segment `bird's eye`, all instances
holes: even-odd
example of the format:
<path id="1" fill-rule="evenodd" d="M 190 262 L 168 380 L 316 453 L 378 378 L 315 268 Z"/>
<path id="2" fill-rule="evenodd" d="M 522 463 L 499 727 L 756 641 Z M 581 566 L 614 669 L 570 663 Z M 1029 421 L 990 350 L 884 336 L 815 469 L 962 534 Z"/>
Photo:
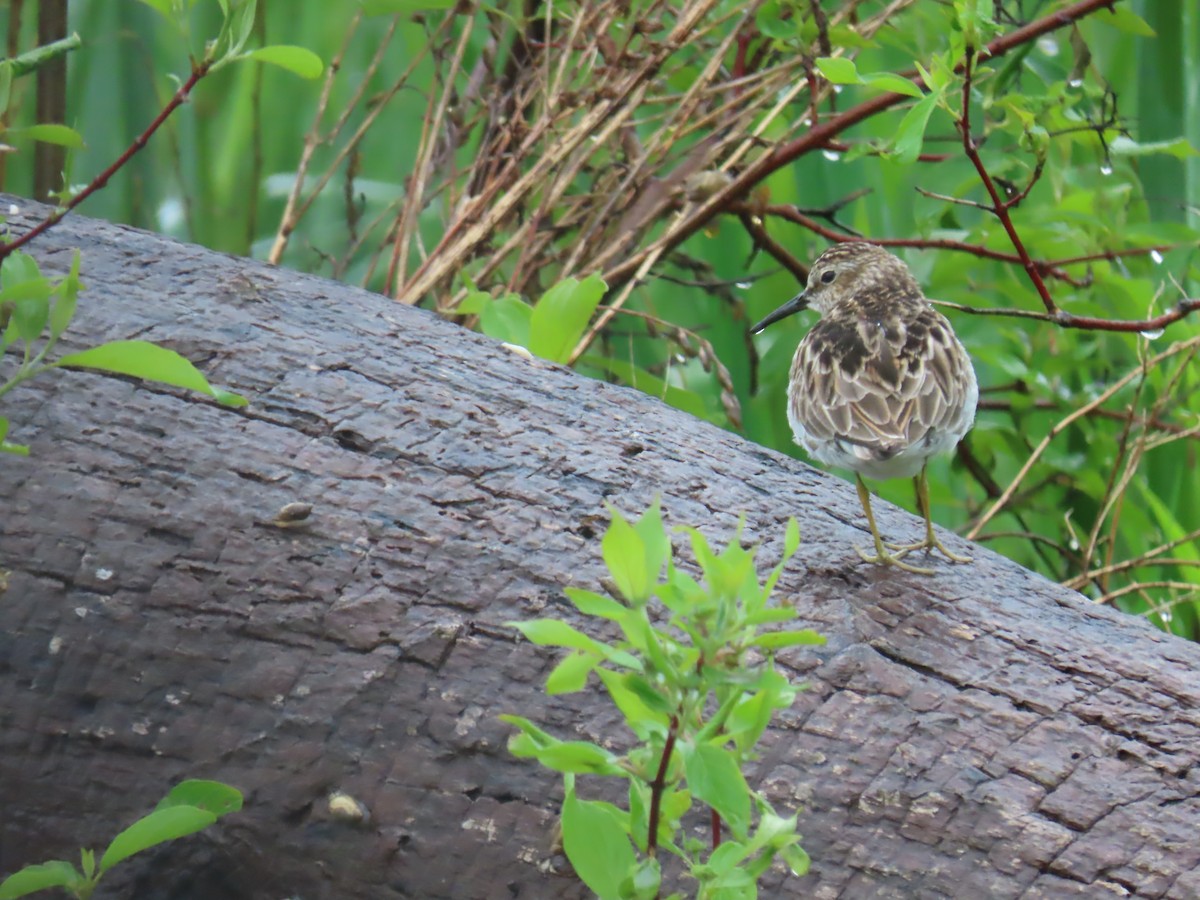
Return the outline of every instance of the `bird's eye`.
<path id="1" fill-rule="evenodd" d="M 820 279 L 822 283 L 829 284 L 834 281 L 837 275 L 836 270 L 827 270 L 821 274 Z"/>

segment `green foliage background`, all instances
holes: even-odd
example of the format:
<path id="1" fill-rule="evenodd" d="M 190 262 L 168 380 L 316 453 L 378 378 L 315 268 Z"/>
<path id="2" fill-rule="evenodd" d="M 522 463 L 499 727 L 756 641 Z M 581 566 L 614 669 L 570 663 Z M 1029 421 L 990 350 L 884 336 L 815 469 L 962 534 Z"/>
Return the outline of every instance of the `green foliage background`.
<path id="1" fill-rule="evenodd" d="M 1059 307 L 1077 315 L 1137 319 L 1165 311 L 1183 294 L 1197 296 L 1200 160 L 1180 139 L 1200 147 L 1200 49 L 1200 12 L 1190 0 L 1147 0 L 1117 4 L 985 65 L 975 110 L 989 172 L 1022 186 L 1030 175 L 1035 131 L 1048 143 L 1046 171 L 1013 218 L 1035 258 L 1052 259 L 1159 245 L 1174 249 L 1082 263 L 1048 285 Z M 1200 572 L 1197 374 L 1183 352 L 1130 382 L 1098 411 L 1067 424 L 1033 465 L 1011 506 L 989 523 L 980 539 L 1022 563 L 1195 639 Z M 752 341 L 746 327 L 796 291 L 796 278 L 761 251 L 735 216 L 721 214 L 635 288 L 627 306 L 659 321 L 617 316 L 576 367 L 589 374 L 630 383 L 767 446 L 798 456 L 782 413 L 790 353 L 809 322 L 800 316 Z M 359 124 L 378 101 L 387 107 L 303 218 L 283 255 L 283 264 L 386 290 L 376 246 L 354 239 L 366 222 L 398 216 L 422 146 L 422 131 L 446 68 L 445 57 L 422 56 L 450 4 L 381 1 L 364 5 L 406 14 L 369 16 L 347 40 L 349 24 L 364 4 L 261 0 L 256 41 L 307 46 L 327 61 L 343 53 L 323 122 L 343 113 Z M 147 227 L 225 251 L 267 256 L 323 86 L 268 67 L 239 64 L 202 81 L 189 105 L 83 209 L 84 213 Z M 968 445 L 976 470 L 948 458 L 930 468 L 935 520 L 963 531 L 988 507 L 988 491 L 1010 485 L 1038 443 L 1068 415 L 1174 342 L 1200 338 L 1200 315 L 1172 324 L 1162 337 L 1061 329 L 1042 320 L 950 314 L 976 362 L 986 403 Z M 934 110 L 923 149 L 946 159 L 910 164 L 866 151 L 869 144 L 891 149 L 910 103 L 865 120 L 851 132 L 854 149 L 808 153 L 766 178 L 760 197 L 816 211 L 869 189 L 838 213 L 838 222 L 870 238 L 952 239 L 1011 254 L 1011 243 L 993 215 L 923 195 L 916 188 L 975 201 L 986 200 L 946 108 Z M 70 61 L 69 121 L 88 141 L 69 161 L 69 182 L 82 185 L 105 168 L 148 124 L 187 73 L 187 60 L 220 25 L 216 2 L 195 3 L 190 34 L 180 34 L 138 0 L 72 0 L 72 26 L 85 40 Z M 962 251 L 900 250 L 931 297 L 967 306 L 1037 311 L 1042 306 L 1023 268 Z M 830 32 L 853 52 L 859 72 L 898 72 L 951 54 L 964 10 L 994 11 L 990 3 L 912 4 L 860 47 L 848 25 Z M 778 59 L 812 51 L 811 4 L 770 0 L 756 8 L 757 41 Z M 423 299 L 504 336 L 513 325 L 489 305 L 504 289 L 504 270 L 484 283 L 464 282 Z M 803 263 L 815 257 L 829 241 L 793 223 L 767 217 L 766 231 Z M 663 79 L 662 89 L 683 90 L 708 61 L 699 42 Z M 29 193 L 29 151 L 23 147 L 4 161 L 4 190 Z M 520 21 L 522 6 L 499 4 L 448 23 L 450 36 L 472 22 Z M 436 197 L 420 210 L 419 238 L 435 246 L 448 213 Z M 496 52 L 482 26 L 464 43 L 463 73 Z M 32 80 L 19 80 L 10 125 L 33 122 Z M 1004 13 L 1029 21 L 1066 6 L 1060 2 L 1003 3 Z M 37 44 L 31 15 L 5 40 L 11 51 Z M 719 365 L 666 330 L 664 322 L 707 340 Z M 879 92 L 850 84 L 834 101 L 841 110 Z M 907 483 L 879 484 L 883 497 L 912 507 Z M 472 131 L 453 160 L 464 167 L 482 144 Z M 336 147 L 319 146 L 308 178 L 332 164 Z M 1089 564 L 1080 563 L 1079 549 L 1095 524 L 1098 544 Z M 415 60 L 412 78 L 393 98 L 383 94 Z M 725 3 L 716 12 L 732 23 L 745 4 Z M 1116 96 L 1117 123 L 1094 128 Z M 377 66 L 371 62 L 393 27 L 396 32 Z M 1178 542 L 1154 561 L 1144 557 L 1167 542 Z M 863 18 L 885 4 L 853 4 Z M 1131 456 L 1139 457 L 1127 478 L 1119 476 Z M 508 304 L 537 301 L 533 289 Z M 999 21 L 995 32 L 1012 31 L 1019 23 Z M 647 137 L 655 125 L 649 117 L 637 127 Z M 847 4 L 824 2 L 830 16 Z M 550 269 L 541 291 L 558 280 Z M 478 274 L 477 260 L 460 274 Z"/>

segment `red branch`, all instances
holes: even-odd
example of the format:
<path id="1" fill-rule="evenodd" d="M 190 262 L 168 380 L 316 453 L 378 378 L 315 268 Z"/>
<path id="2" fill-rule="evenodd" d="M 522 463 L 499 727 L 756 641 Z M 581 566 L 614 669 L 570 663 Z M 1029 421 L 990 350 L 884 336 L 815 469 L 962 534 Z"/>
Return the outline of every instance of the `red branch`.
<path id="1" fill-rule="evenodd" d="M 72 197 L 70 201 L 32 229 L 10 243 L 0 243 L 0 259 L 5 258 L 13 252 L 47 231 L 94 193 L 106 186 L 111 177 L 125 165 L 138 152 L 142 149 L 173 112 L 187 101 L 192 89 L 210 71 L 212 63 L 207 61 L 193 64 L 190 77 L 176 92 L 151 123 L 112 164 L 100 173 L 82 190 Z"/>

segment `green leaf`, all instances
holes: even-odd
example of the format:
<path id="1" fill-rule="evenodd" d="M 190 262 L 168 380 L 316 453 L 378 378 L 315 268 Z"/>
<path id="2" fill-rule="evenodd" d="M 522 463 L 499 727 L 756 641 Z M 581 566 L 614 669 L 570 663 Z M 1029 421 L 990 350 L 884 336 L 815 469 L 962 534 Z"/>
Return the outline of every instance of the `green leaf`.
<path id="1" fill-rule="evenodd" d="M 68 327 L 76 310 L 78 295 L 82 287 L 79 277 L 80 265 L 80 253 L 77 249 L 74 254 L 71 267 L 68 274 L 54 290 L 55 299 L 49 321 L 51 338 L 56 340 Z"/>
<path id="2" fill-rule="evenodd" d="M 895 73 L 885 72 L 864 75 L 859 73 L 854 62 L 846 57 L 823 57 L 816 60 L 816 65 L 828 81 L 835 84 L 850 84 L 863 85 L 903 95 L 919 98 L 923 96 L 921 89 L 909 79 Z"/>
<path id="3" fill-rule="evenodd" d="M 812 629 L 802 629 L 800 630 L 788 630 L 768 632 L 758 636 L 750 641 L 750 645 L 770 650 L 791 646 L 802 645 L 824 645 L 826 641 L 825 637 Z"/>
<path id="4" fill-rule="evenodd" d="M 75 368 L 88 368 L 128 375 L 192 390 L 209 395 L 230 406 L 245 406 L 248 402 L 238 395 L 214 388 L 192 364 L 178 353 L 150 342 L 138 340 L 119 340 L 106 343 L 77 353 L 64 355 L 56 360 L 52 365 Z"/>
<path id="5" fill-rule="evenodd" d="M 908 165 L 916 161 L 922 149 L 924 136 L 929 119 L 941 96 L 939 91 L 928 94 L 907 112 L 897 128 L 894 144 L 894 157 L 898 162 Z"/>
<path id="6" fill-rule="evenodd" d="M 614 621 L 620 621 L 628 614 L 629 608 L 617 601 L 605 596 L 589 591 L 571 587 L 565 587 L 564 592 L 578 610 L 586 615 L 594 616 Z"/>
<path id="7" fill-rule="evenodd" d="M 855 63 L 850 59 L 845 57 L 824 57 L 816 59 L 816 64 L 819 70 L 828 81 L 835 84 L 859 84 L 860 81 Z"/>
<path id="8" fill-rule="evenodd" d="M 639 740 L 646 741 L 653 734 L 664 735 L 669 721 L 669 714 L 663 707 L 668 705 L 660 702 L 653 707 L 645 701 L 639 693 L 631 688 L 627 680 L 629 676 L 602 668 L 597 673 L 613 701 L 624 717 L 627 725 Z"/>
<path id="9" fill-rule="evenodd" d="M 120 833 L 109 845 L 100 862 L 99 872 L 103 874 L 122 861 L 137 853 L 162 843 L 195 833 L 216 821 L 217 817 L 213 812 L 189 806 L 173 806 L 159 809 L 142 818 Z"/>
<path id="10" fill-rule="evenodd" d="M 576 692 L 584 688 L 589 675 L 601 660 L 592 653 L 584 651 L 575 651 L 559 662 L 546 679 L 546 693 L 550 696 Z"/>
<path id="11" fill-rule="evenodd" d="M 744 777 L 731 753 L 719 747 L 704 743 L 694 745 L 680 741 L 680 748 L 683 756 L 688 787 L 694 797 L 710 806 L 728 823 L 736 838 L 744 835 L 749 825 L 750 815 L 750 793 Z"/>
<path id="12" fill-rule="evenodd" d="M 642 541 L 645 557 L 645 569 L 648 581 L 654 582 L 659 576 L 664 563 L 670 555 L 671 547 L 669 536 L 663 524 L 661 514 L 660 499 L 657 495 L 651 505 L 635 523 L 634 529 Z"/>
<path id="13" fill-rule="evenodd" d="M 636 695 L 648 707 L 655 712 L 666 715 L 673 712 L 674 708 L 669 698 L 660 691 L 643 676 L 635 672 L 625 673 L 623 684 Z"/>
<path id="14" fill-rule="evenodd" d="M 620 886 L 637 862 L 626 825 L 608 804 L 582 800 L 576 796 L 573 783 L 568 781 L 561 819 L 564 851 L 580 879 L 603 900 L 616 900 L 620 895 Z"/>
<path id="15" fill-rule="evenodd" d="M 790 559 L 797 551 L 799 547 L 801 538 L 798 523 L 794 517 L 789 517 L 785 531 L 784 560 Z"/>
<path id="16" fill-rule="evenodd" d="M 1156 33 L 1148 23 L 1127 7 L 1114 5 L 1105 10 L 1099 11 L 1089 19 L 1101 24 L 1105 24 L 1124 32 L 1142 37 L 1157 37 Z"/>
<path id="17" fill-rule="evenodd" d="M 807 874 L 811 865 L 811 860 L 808 854 L 797 842 L 781 848 L 780 855 L 793 874 L 799 877 Z"/>
<path id="18" fill-rule="evenodd" d="M 17 138 L 23 138 L 43 143 L 58 145 L 74 149 L 83 149 L 85 145 L 82 136 L 75 130 L 65 125 L 53 123 L 46 123 L 20 128 L 9 129 L 6 133 L 6 137 Z"/>
<path id="19" fill-rule="evenodd" d="M 7 453 L 14 455 L 25 456 L 29 456 L 29 450 L 28 446 L 11 443 L 5 440 L 10 424 L 6 417 L 0 416 L 0 452 Z"/>
<path id="20" fill-rule="evenodd" d="M 174 806 L 191 806 L 211 812 L 218 817 L 240 810 L 243 805 L 243 794 L 231 786 L 215 781 L 195 779 L 190 779 L 182 782 L 172 789 L 157 805 L 155 809 L 162 809 Z"/>
<path id="21" fill-rule="evenodd" d="M 593 743 L 582 741 L 569 741 L 538 749 L 535 756 L 544 766 L 565 773 L 609 775 L 624 775 L 624 771 L 619 765 L 615 755 Z"/>
<path id="22" fill-rule="evenodd" d="M 552 735 L 539 728 L 526 718 L 510 714 L 503 714 L 496 717 L 500 720 L 515 726 L 521 730 L 523 736 L 528 738 L 534 749 L 540 749 L 562 743 Z M 530 752 L 516 755 L 534 755 Z"/>
<path id="23" fill-rule="evenodd" d="M 621 892 L 622 897 L 628 897 L 632 900 L 651 900 L 660 896 L 662 876 L 660 862 L 655 858 L 647 858 L 640 861 L 632 872 L 622 883 Z"/>
<path id="24" fill-rule="evenodd" d="M 57 887 L 72 890 L 83 883 L 85 879 L 73 865 L 66 861 L 54 860 L 41 864 L 28 866 L 8 877 L 0 885 L 0 900 L 11 900 L 39 891 Z"/>
<path id="25" fill-rule="evenodd" d="M 613 518 L 602 540 L 602 553 L 606 564 L 620 592 L 628 601 L 641 605 L 648 599 L 651 587 L 650 580 L 647 576 L 647 557 L 645 544 L 640 535 L 616 509 L 610 507 Z"/>
<path id="26" fill-rule="evenodd" d="M 1113 155 L 1120 156 L 1141 156 L 1158 154 L 1171 156 L 1180 159 L 1200 155 L 1200 151 L 1193 147 L 1185 137 L 1179 137 L 1171 140 L 1143 143 L 1139 143 L 1123 135 L 1118 135 L 1109 144 L 1109 148 Z"/>
<path id="27" fill-rule="evenodd" d="M 599 275 L 594 274 L 581 281 L 571 278 L 567 278 L 550 288 L 536 304 L 531 317 L 529 351 L 557 363 L 566 363 L 583 334 L 607 287 Z"/>
<path id="28" fill-rule="evenodd" d="M 480 327 L 485 334 L 502 341 L 528 348 L 530 341 L 530 325 L 533 312 L 532 308 L 517 297 L 510 294 L 495 300 L 486 306 L 480 314 Z"/>
<path id="29" fill-rule="evenodd" d="M 511 621 L 504 623 L 519 630 L 529 641 L 541 646 L 559 646 L 579 650 L 584 650 L 600 655 L 601 644 L 563 621 L 550 618 L 543 618 L 523 622 Z"/>
<path id="30" fill-rule="evenodd" d="M 319 56 L 304 47 L 287 45 L 273 45 L 254 50 L 246 54 L 244 58 L 258 61 L 279 67 L 306 79 L 316 79 L 324 72 L 324 65 Z"/>

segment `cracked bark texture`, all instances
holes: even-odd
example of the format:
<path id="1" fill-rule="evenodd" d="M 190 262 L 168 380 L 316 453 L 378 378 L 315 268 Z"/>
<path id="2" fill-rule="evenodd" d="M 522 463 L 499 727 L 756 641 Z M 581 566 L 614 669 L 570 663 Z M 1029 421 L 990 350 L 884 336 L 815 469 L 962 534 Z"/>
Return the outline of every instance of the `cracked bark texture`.
<path id="1" fill-rule="evenodd" d="M 926 579 L 861 564 L 852 548 L 867 536 L 852 486 L 641 396 L 517 354 L 428 314 L 343 285 L 227 257 L 119 226 L 72 217 L 32 247 L 45 270 L 63 272 L 80 246 L 86 290 L 68 347 L 137 336 L 182 351 L 215 382 L 249 396 L 249 409 L 232 412 L 196 396 L 103 375 L 57 371 L 6 396 L 2 409 L 32 457 L 0 459 L 0 568 L 10 570 L 0 610 L 0 871 L 102 845 L 184 777 L 214 777 L 244 789 L 248 805 L 212 830 L 146 854 L 112 873 L 110 896 L 182 898 L 572 898 L 586 896 L 550 843 L 559 779 L 507 754 L 499 712 L 519 712 L 561 734 L 621 743 L 623 730 L 594 693 L 545 699 L 540 687 L 556 656 L 515 640 L 505 621 L 551 613 L 572 619 L 562 586 L 600 587 L 605 500 L 634 515 L 660 492 L 668 522 L 697 525 L 723 544 L 743 510 L 766 567 L 779 555 L 786 517 L 797 515 L 805 538 L 779 589 L 829 645 L 791 650 L 781 658 L 810 687 L 772 728 L 750 779 L 765 784 L 780 809 L 799 808 L 813 872 L 799 881 L 772 872 L 764 896 L 819 898 L 1200 897 L 1200 650 L 1052 584 L 978 547 L 973 566 L 939 565 Z M 369 807 L 369 821 L 354 827 L 331 818 L 326 797 L 340 789 Z M 920 521 L 880 502 L 881 527 L 894 538 L 919 535 Z M 306 526 L 284 530 L 270 524 L 283 505 L 299 501 L 314 505 Z M 18 229 L 44 210 L 31 204 L 9 224 Z"/>

